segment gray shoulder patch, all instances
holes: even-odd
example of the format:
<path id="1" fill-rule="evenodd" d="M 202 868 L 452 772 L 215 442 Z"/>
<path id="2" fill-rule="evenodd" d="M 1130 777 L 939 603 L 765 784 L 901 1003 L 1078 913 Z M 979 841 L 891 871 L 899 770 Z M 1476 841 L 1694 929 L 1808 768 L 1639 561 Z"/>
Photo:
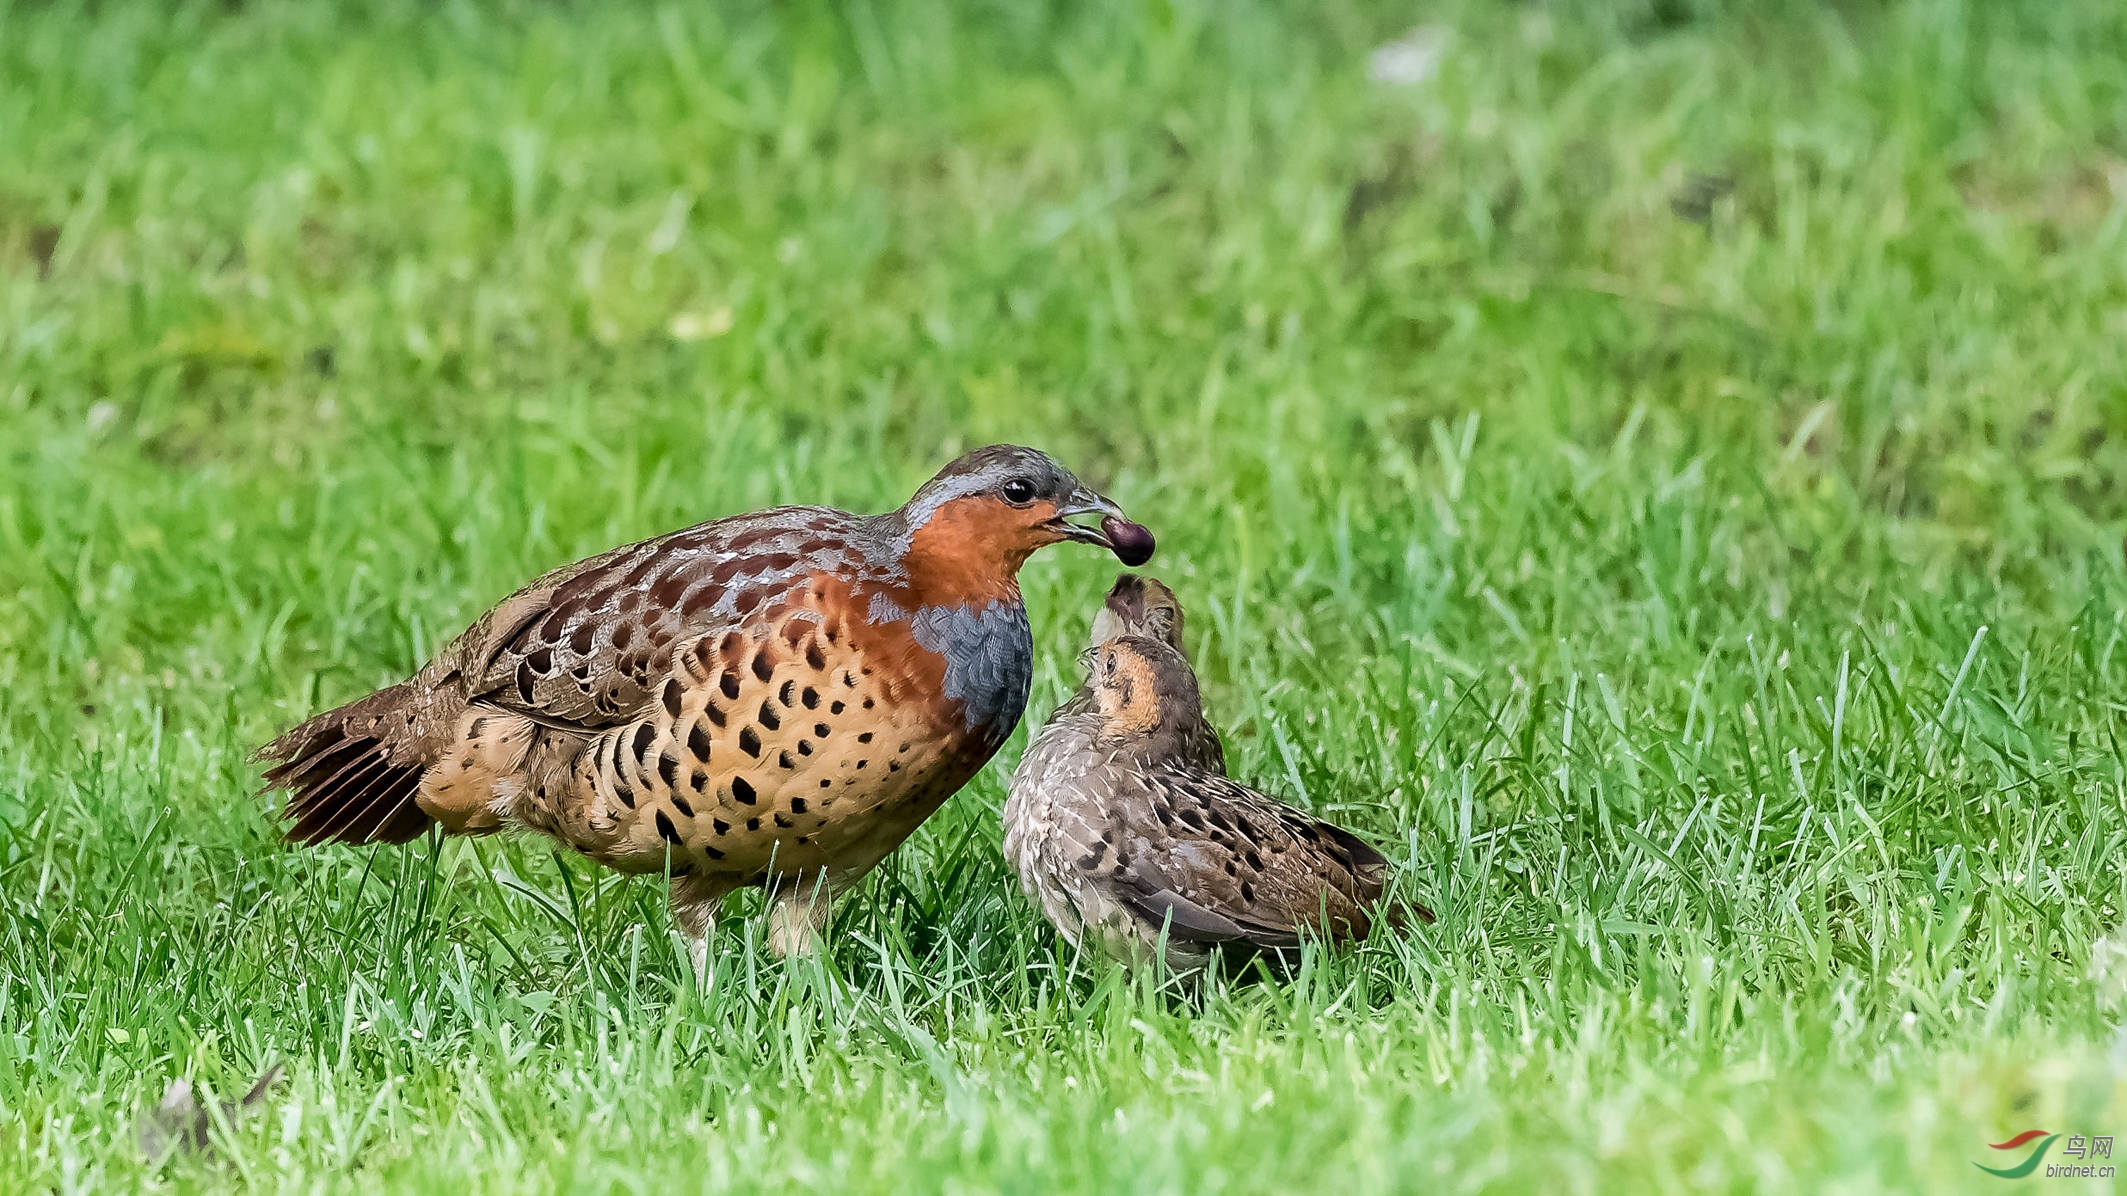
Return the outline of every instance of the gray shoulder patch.
<path id="1" fill-rule="evenodd" d="M 911 620 L 912 634 L 920 645 L 946 659 L 944 689 L 947 697 L 959 702 L 967 727 L 999 742 L 1009 735 L 1024 712 L 1031 686 L 1032 648 L 1030 627 L 1023 604 L 993 600 L 979 609 L 967 605 L 924 607 Z"/>

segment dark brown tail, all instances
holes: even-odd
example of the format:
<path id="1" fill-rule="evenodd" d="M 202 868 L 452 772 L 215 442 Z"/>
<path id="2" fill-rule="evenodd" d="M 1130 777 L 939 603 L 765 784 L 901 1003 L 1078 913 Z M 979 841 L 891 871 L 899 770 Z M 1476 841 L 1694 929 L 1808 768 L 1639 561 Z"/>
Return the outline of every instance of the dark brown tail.
<path id="1" fill-rule="evenodd" d="M 1348 857 L 1353 874 L 1373 894 L 1365 900 L 1373 906 L 1373 913 L 1399 931 L 1408 929 L 1413 921 L 1429 925 L 1437 921 L 1434 911 L 1421 902 L 1406 895 L 1390 899 L 1388 895 L 1391 865 L 1387 858 L 1369 843 L 1331 823 L 1315 822 L 1316 829 L 1341 848 Z"/>
<path id="2" fill-rule="evenodd" d="M 297 843 L 404 843 L 420 836 L 432 823 L 415 801 L 420 781 L 430 762 L 415 731 L 416 692 L 410 683 L 401 683 L 305 721 L 260 750 L 256 758 L 273 764 L 265 773 L 266 786 L 290 791 L 282 816 L 289 821 L 286 836 Z"/>

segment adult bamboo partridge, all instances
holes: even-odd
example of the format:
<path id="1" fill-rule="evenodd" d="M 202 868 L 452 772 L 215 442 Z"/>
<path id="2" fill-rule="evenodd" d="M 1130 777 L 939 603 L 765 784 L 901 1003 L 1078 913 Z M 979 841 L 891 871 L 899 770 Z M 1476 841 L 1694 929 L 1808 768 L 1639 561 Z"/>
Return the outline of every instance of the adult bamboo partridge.
<path id="1" fill-rule="evenodd" d="M 524 827 L 623 872 L 669 874 L 671 906 L 699 974 L 720 899 L 744 885 L 771 891 L 770 945 L 783 954 L 813 949 L 833 894 L 863 876 L 980 769 L 1017 725 L 1029 693 L 1032 641 L 1016 573 L 1035 550 L 1065 540 L 1103 545 L 1130 564 L 1151 556 L 1152 536 L 1040 451 L 992 445 L 950 463 L 898 510 L 869 517 L 821 507 L 788 507 L 724 518 L 610 551 L 543 575 L 480 618 L 411 679 L 305 721 L 262 749 L 268 785 L 287 789 L 288 837 L 302 843 L 408 842 L 434 824 L 455 835 Z M 1071 521 L 1100 515 L 1099 529 Z"/>
<path id="2" fill-rule="evenodd" d="M 1235 963 L 1266 954 L 1282 960 L 1310 931 L 1333 940 L 1363 938 L 1378 918 L 1400 925 L 1407 915 L 1431 922 L 1433 914 L 1422 906 L 1384 903 L 1390 867 L 1380 852 L 1348 832 L 1226 777 L 1217 734 L 1204 718 L 1196 678 L 1180 648 L 1180 611 L 1163 585 L 1126 577 L 1112 593 L 1095 633 L 1120 632 L 1087 650 L 1088 681 L 1034 737 L 1014 774 L 1005 808 L 1005 850 L 1027 892 L 1066 939 L 1135 965 L 1161 958 L 1175 973 L 1198 973 L 1214 962 Z"/>

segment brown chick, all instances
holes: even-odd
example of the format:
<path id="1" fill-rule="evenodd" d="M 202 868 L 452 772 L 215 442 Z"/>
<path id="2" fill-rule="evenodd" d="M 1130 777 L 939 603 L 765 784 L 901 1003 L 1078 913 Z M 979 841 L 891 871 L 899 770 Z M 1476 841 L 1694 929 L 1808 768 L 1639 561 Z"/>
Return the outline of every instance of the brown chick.
<path id="1" fill-rule="evenodd" d="M 1136 574 L 1120 573 L 1093 621 L 1089 637 L 1091 648 L 1127 636 L 1138 636 L 1162 642 L 1187 657 L 1183 642 L 1183 612 L 1173 591 L 1156 579 Z M 1221 776 L 1226 772 L 1222 741 L 1210 723 L 1200 721 L 1200 727 L 1176 745 L 1181 761 Z M 1089 713 L 1093 710 L 1095 683 L 1090 675 L 1051 716 L 1050 724 Z"/>
<path id="2" fill-rule="evenodd" d="M 1066 939 L 1135 965 L 1161 958 L 1176 973 L 1195 973 L 1217 960 L 1239 962 L 1265 953 L 1280 957 L 1312 932 L 1336 941 L 1363 938 L 1378 917 L 1399 925 L 1406 914 L 1430 923 L 1433 914 L 1422 906 L 1383 907 L 1389 864 L 1379 851 L 1345 831 L 1204 767 L 1203 744 L 1217 740 L 1203 716 L 1196 677 L 1174 644 L 1126 634 L 1087 651 L 1089 701 L 1060 709 L 1034 738 L 1014 774 L 1005 810 L 1006 852 L 1027 891 Z"/>

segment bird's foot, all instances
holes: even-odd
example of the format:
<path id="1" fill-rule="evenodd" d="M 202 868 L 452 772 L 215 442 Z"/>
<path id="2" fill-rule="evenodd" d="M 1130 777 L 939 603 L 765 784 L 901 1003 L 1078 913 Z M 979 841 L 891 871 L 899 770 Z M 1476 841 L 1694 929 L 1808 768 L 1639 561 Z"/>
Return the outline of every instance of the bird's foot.
<path id="1" fill-rule="evenodd" d="M 823 946 L 823 933 L 831 914 L 831 893 L 826 885 L 816 883 L 794 886 L 775 895 L 770 914 L 767 943 L 777 957 L 785 959 L 819 954 Z"/>
<path id="2" fill-rule="evenodd" d="M 698 989 L 705 991 L 710 987 L 711 975 L 708 964 L 708 938 L 713 931 L 724 890 L 720 887 L 704 885 L 690 877 L 676 877 L 671 880 L 668 900 L 673 919 L 685 942 L 688 957 Z"/>

